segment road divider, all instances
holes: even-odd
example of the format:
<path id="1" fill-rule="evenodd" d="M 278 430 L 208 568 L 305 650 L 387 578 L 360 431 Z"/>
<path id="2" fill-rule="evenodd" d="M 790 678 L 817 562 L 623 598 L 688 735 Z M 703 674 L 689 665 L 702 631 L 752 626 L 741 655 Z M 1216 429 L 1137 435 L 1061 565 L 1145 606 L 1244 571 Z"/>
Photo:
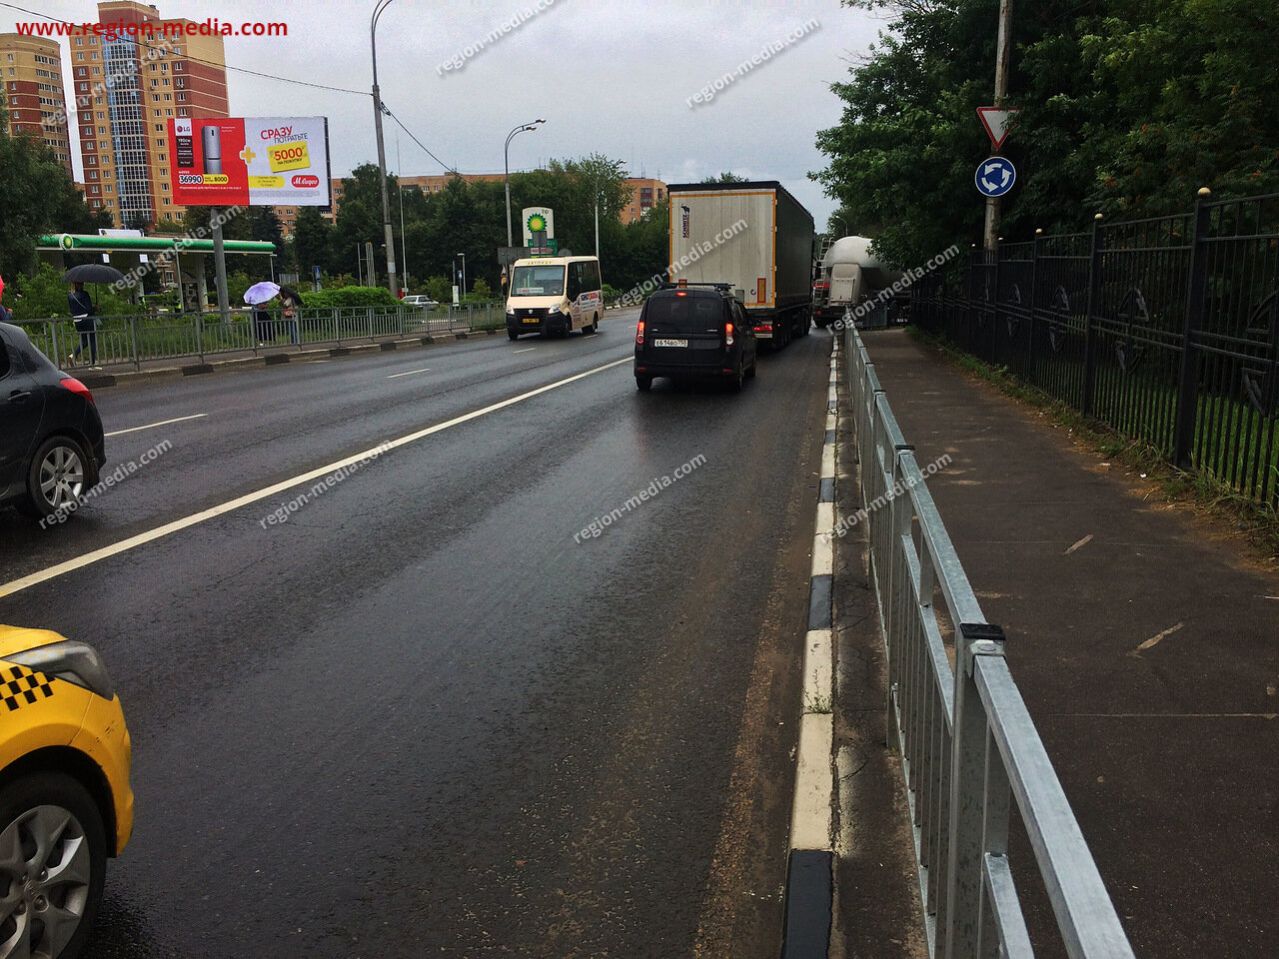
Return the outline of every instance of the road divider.
<path id="1" fill-rule="evenodd" d="M 381 454 L 419 441 L 427 437 L 510 407 L 616 367 L 633 362 L 628 356 L 562 379 L 372 447 L 323 466 L 234 498 L 223 503 L 181 518 L 0 585 L 0 599 L 109 559 L 305 484 L 329 476 L 376 453 Z"/>
<path id="2" fill-rule="evenodd" d="M 803 659 L 803 709 L 800 726 L 785 897 L 783 959 L 826 959 L 829 950 L 833 895 L 833 808 L 835 789 L 833 758 L 834 715 L 832 590 L 834 569 L 836 454 L 835 440 L 837 395 L 838 339 L 834 339 L 832 356 L 811 570 L 809 612 Z"/>

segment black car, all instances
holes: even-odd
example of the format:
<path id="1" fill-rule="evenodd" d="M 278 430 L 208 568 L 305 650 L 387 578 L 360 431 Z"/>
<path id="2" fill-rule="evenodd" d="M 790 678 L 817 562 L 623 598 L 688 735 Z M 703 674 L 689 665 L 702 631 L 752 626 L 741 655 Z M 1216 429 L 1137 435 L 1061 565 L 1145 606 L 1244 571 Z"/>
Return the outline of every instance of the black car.
<path id="1" fill-rule="evenodd" d="M 96 484 L 105 456 L 103 425 L 90 391 L 79 381 L 62 373 L 39 351 L 19 327 L 0 322 L 0 505 L 15 505 L 26 513 L 42 517 L 56 513 Z"/>
<path id="2" fill-rule="evenodd" d="M 655 377 L 669 377 L 677 380 L 716 379 L 727 382 L 734 390 L 740 390 L 744 379 L 754 377 L 756 372 L 757 340 L 743 307 L 727 284 L 688 285 L 660 289 L 649 297 L 641 313 L 637 328 L 634 367 L 637 386 L 641 391 L 649 390 Z"/>

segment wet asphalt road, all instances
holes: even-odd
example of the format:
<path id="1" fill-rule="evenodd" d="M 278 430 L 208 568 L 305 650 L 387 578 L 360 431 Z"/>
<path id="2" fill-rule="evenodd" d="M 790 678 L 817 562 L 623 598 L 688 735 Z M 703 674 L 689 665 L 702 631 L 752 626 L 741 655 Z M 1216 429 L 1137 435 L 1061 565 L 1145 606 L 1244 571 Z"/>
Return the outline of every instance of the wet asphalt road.
<path id="1" fill-rule="evenodd" d="M 629 355 L 633 313 L 608 320 L 600 335 L 563 341 L 471 339 L 455 345 L 100 391 L 98 401 L 109 431 L 203 413 L 205 417 L 108 439 L 112 464 L 133 460 L 166 439 L 173 447 L 56 531 L 38 531 L 12 513 L 0 513 L 0 584 L 394 439 L 593 369 L 599 372 L 392 450 L 272 527 L 263 521 L 310 483 L 0 599 L 0 621 L 49 627 L 100 646 L 120 687 L 134 739 L 138 821 L 133 843 L 112 868 L 92 957 L 775 956 L 779 935 L 809 560 L 830 340 L 819 332 L 762 362 L 759 377 L 738 396 L 712 389 L 635 391 L 629 364 L 598 369 Z M 575 543 L 574 533 L 699 456 L 705 462 L 593 538 Z"/>

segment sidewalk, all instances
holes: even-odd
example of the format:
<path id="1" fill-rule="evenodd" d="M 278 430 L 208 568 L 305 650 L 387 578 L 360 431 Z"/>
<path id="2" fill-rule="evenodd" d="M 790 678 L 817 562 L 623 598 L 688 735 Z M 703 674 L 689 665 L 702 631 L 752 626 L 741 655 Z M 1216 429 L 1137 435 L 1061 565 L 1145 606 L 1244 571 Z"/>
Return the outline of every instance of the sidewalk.
<path id="1" fill-rule="evenodd" d="M 898 329 L 863 335 L 877 372 L 921 464 L 948 453 L 954 460 L 929 484 L 986 614 L 1006 629 L 1008 660 L 1139 956 L 1196 959 L 1273 955 L 1279 938 L 1279 604 L 1279 574 L 1254 561 L 1241 541 L 1182 510 L 1165 507 L 1145 482 L 1103 462 L 1041 416 L 966 373 Z M 863 739 L 883 738 L 883 694 L 866 703 Z M 874 673 L 867 642 L 858 640 L 841 672 Z M 1049 927 L 1053 919 L 1023 880 L 1032 931 Z M 1018 825 L 1012 864 L 1031 855 Z M 900 806 L 900 798 L 883 778 L 881 801 Z M 844 603 L 857 607 L 856 582 L 845 588 Z M 863 862 L 859 875 L 867 897 L 874 893 Z M 843 714 L 842 723 L 855 729 L 864 718 Z M 841 887 L 841 911 L 857 907 Z"/>

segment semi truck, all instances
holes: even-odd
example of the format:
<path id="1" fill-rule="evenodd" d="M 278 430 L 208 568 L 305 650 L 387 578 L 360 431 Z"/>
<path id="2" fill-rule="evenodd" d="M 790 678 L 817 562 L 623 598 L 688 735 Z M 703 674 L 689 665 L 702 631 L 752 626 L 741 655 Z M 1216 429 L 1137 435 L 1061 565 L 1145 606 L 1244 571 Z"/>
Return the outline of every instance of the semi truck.
<path id="1" fill-rule="evenodd" d="M 725 183 L 675 184 L 668 186 L 670 209 L 670 280 L 729 285 L 743 305 L 759 344 L 779 350 L 795 337 L 807 335 L 811 323 L 814 246 L 814 217 L 776 180 Z"/>
<path id="2" fill-rule="evenodd" d="M 901 274 L 890 269 L 871 252 L 872 239 L 856 236 L 845 236 L 832 243 L 822 258 L 819 274 L 813 286 L 813 311 L 816 324 L 824 328 L 869 296 L 892 285 Z"/>

